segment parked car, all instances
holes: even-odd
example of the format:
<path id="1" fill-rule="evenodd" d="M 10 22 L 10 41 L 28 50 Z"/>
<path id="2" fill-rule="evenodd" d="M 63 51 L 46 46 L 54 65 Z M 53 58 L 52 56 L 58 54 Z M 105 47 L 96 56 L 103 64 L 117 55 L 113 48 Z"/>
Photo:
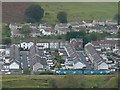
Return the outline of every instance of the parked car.
<path id="1" fill-rule="evenodd" d="M 111 72 L 107 70 L 57 70 L 55 73 L 59 75 L 73 74 L 79 74 L 92 75 L 96 75 L 94 74 L 98 75 L 111 74 Z"/>
<path id="2" fill-rule="evenodd" d="M 87 63 L 89 60 L 89 58 L 87 56 L 86 59 Z"/>
<path id="3" fill-rule="evenodd" d="M 11 72 L 7 72 L 4 74 L 9 75 L 11 74 Z"/>

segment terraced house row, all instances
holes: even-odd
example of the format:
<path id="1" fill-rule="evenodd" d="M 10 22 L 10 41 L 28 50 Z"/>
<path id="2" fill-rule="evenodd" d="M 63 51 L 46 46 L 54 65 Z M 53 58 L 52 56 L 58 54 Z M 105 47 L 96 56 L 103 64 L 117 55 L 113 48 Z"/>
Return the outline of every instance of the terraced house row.
<path id="1" fill-rule="evenodd" d="M 46 24 L 35 24 L 27 23 L 23 24 L 13 23 L 9 24 L 9 27 L 11 31 L 11 36 L 12 38 L 17 37 L 22 37 L 26 36 L 22 33 L 21 32 L 23 28 L 26 28 L 30 30 L 31 32 L 30 31 L 29 36 L 33 37 L 40 36 L 45 36 L 58 35 L 62 35 L 67 33 L 68 32 L 75 31 L 79 31 L 84 30 L 89 33 L 95 32 L 99 33 L 103 33 L 103 31 L 105 30 L 107 32 L 111 34 L 117 34 L 117 33 L 119 29 L 119 27 L 116 21 L 112 21 L 108 20 L 104 21 L 100 21 L 94 20 L 90 21 L 86 21 L 82 20 L 84 21 L 77 21 L 65 23 L 56 23 L 56 25 L 52 26 L 54 25 Z M 104 28 L 104 30 L 102 29 Z"/>
<path id="2" fill-rule="evenodd" d="M 74 38 L 69 41 L 61 41 L 37 42 L 22 42 L 17 44 L 13 44 L 4 49 L 0 49 L 0 59 L 2 66 L 1 70 L 3 74 L 23 74 L 26 70 L 30 70 L 31 74 L 34 74 L 35 72 L 46 71 L 55 71 L 59 69 L 80 69 L 99 70 L 109 70 L 114 71 L 118 70 L 119 64 L 120 66 L 119 62 L 120 58 L 119 59 L 120 53 L 119 45 L 118 43 L 120 39 L 118 38 L 108 38 L 104 40 L 91 42 L 87 43 L 83 48 L 83 43 L 82 39 L 76 39 Z"/>

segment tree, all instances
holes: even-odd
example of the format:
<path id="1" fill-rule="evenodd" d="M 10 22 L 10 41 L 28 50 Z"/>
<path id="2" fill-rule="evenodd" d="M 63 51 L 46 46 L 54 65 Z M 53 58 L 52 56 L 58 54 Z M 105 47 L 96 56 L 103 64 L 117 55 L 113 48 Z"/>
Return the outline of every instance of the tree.
<path id="1" fill-rule="evenodd" d="M 58 19 L 60 23 L 67 23 L 67 13 L 63 11 L 59 12 L 58 11 L 57 18 Z"/>
<path id="2" fill-rule="evenodd" d="M 2 25 L 2 36 L 9 37 L 11 36 L 11 32 L 9 26 L 7 25 Z"/>
<path id="3" fill-rule="evenodd" d="M 27 18 L 27 22 L 32 22 L 30 23 L 38 22 L 43 18 L 44 14 L 44 9 L 40 7 L 42 6 L 37 5 L 33 5 L 31 6 L 27 9 L 26 10 L 25 14 Z"/>
<path id="4" fill-rule="evenodd" d="M 120 25 L 120 13 L 116 14 L 115 15 L 113 18 L 113 19 L 118 21 L 118 25 Z M 118 12 L 119 12 L 119 11 L 118 10 Z"/>
<path id="5" fill-rule="evenodd" d="M 66 37 L 67 42 L 68 41 L 72 38 L 84 38 L 86 34 L 86 32 L 82 30 L 83 31 L 75 32 L 77 31 L 67 32 Z"/>
<path id="6" fill-rule="evenodd" d="M 90 37 L 91 41 L 97 41 L 99 37 L 97 34 L 98 33 L 93 32 L 91 34 L 90 32 Z"/>

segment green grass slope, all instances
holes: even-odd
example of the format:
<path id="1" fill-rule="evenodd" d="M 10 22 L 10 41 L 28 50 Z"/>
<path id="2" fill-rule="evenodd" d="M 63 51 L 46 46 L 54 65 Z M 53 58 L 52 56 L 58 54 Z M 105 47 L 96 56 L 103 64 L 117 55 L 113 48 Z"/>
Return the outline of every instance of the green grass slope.
<path id="1" fill-rule="evenodd" d="M 47 23 L 54 24 L 57 22 L 58 22 L 56 17 L 58 12 L 60 11 L 64 11 L 67 12 L 68 16 L 68 21 L 80 20 L 84 20 L 99 19 L 103 19 L 101 20 L 108 19 L 112 19 L 117 12 L 118 10 L 117 11 L 118 4 L 114 2 L 84 2 L 85 3 L 81 2 L 38 2 L 34 4 L 39 4 L 45 11 L 45 13 L 50 13 L 46 15 L 45 15 L 41 22 L 43 23 Z M 2 16 L 3 22 L 7 23 L 16 22 L 24 22 L 25 20 L 24 21 L 25 16 L 24 13 L 26 9 L 27 8 L 31 5 L 35 3 L 23 2 L 25 3 L 15 2 L 5 2 L 3 3 L 2 4 Z"/>
<path id="2" fill-rule="evenodd" d="M 60 11 L 64 11 L 67 12 L 68 16 L 68 21 L 81 20 L 89 20 L 98 19 L 102 20 L 107 19 L 112 19 L 117 12 L 118 10 L 117 11 L 118 6 L 117 3 L 109 2 L 83 2 L 85 3 L 81 2 L 59 2 L 61 3 L 55 2 L 47 2 L 43 3 L 36 3 L 39 4 L 43 9 L 44 7 L 45 12 L 49 13 L 49 15 L 45 15 L 45 17 L 43 19 L 44 22 L 53 23 L 57 22 L 57 21 L 56 17 L 58 12 Z"/>
<path id="3" fill-rule="evenodd" d="M 3 88 L 52 88 L 50 87 L 55 88 L 53 87 L 62 88 L 69 88 L 67 87 L 72 88 L 94 88 L 92 87 L 99 88 L 117 88 L 118 86 L 118 75 L 66 75 L 68 76 L 64 75 L 63 76 L 61 75 L 30 75 L 32 76 L 26 75 L 22 75 L 24 76 L 18 75 L 20 76 L 16 75 L 15 76 L 9 75 L 3 75 L 2 78 L 2 84 Z"/>

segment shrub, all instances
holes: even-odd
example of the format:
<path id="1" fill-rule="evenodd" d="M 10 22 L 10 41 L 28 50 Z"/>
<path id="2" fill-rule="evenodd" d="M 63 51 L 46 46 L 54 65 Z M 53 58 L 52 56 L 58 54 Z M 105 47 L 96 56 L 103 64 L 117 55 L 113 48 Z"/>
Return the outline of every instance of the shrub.
<path id="1" fill-rule="evenodd" d="M 39 72 L 34 72 L 35 75 L 54 75 L 55 73 L 51 71 L 37 71 Z"/>

